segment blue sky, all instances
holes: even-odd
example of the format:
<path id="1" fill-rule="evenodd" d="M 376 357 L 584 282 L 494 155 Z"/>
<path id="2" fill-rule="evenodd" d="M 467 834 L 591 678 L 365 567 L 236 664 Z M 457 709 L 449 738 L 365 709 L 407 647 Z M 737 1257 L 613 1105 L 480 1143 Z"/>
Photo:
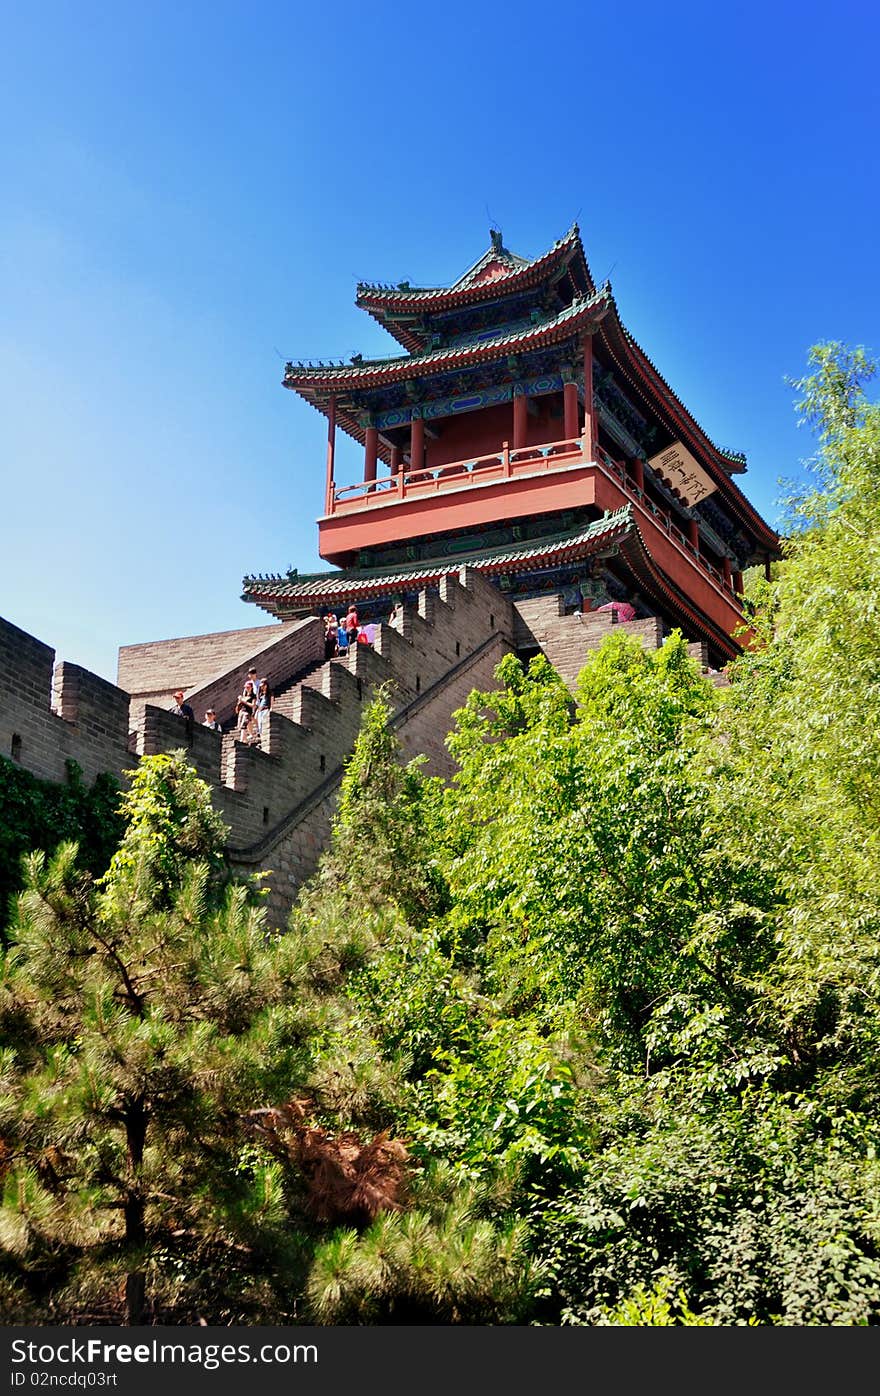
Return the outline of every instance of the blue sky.
<path id="1" fill-rule="evenodd" d="M 119 644 L 260 623 L 263 614 L 238 599 L 245 572 L 318 569 L 315 520 L 322 506 L 325 421 L 280 385 L 284 358 L 396 352 L 393 342 L 353 304 L 357 279 L 439 284 L 453 280 L 484 251 L 493 219 L 513 252 L 537 256 L 577 219 L 596 279 L 610 275 L 624 321 L 713 439 L 749 453 L 745 492 L 775 522 L 779 477 L 793 477 L 813 446 L 797 425 L 785 376 L 801 373 L 810 343 L 830 337 L 880 350 L 878 119 L 880 8 L 871 0 L 818 3 L 569 3 L 543 8 L 451 0 L 443 6 L 199 3 L 14 5 L 0 2 L 0 475 L 2 479 L 0 614 L 111 679 Z M 355 448 L 342 459 L 357 479 Z"/>

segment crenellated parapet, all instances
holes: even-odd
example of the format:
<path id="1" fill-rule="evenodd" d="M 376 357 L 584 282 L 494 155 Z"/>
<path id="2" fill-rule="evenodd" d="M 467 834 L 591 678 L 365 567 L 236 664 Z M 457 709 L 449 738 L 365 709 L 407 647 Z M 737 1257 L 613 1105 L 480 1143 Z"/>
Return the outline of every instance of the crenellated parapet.
<path id="1" fill-rule="evenodd" d="M 393 623 L 378 626 L 373 646 L 355 646 L 345 658 L 326 661 L 313 657 L 323 624 L 315 617 L 283 626 L 260 628 L 272 631 L 273 683 L 283 689 L 269 716 L 260 747 L 250 746 L 129 693 L 75 665 L 55 661 L 54 650 L 7 622 L 0 621 L 0 745 L 2 752 L 44 779 L 63 781 L 68 758 L 78 761 L 88 782 L 103 770 L 123 778 L 142 756 L 180 749 L 212 790 L 213 803 L 230 827 L 228 854 L 233 866 L 269 872 L 270 909 L 274 923 L 282 925 L 299 885 L 313 870 L 326 843 L 343 767 L 359 733 L 364 706 L 379 686 L 386 684 L 398 733 L 406 755 L 426 754 L 430 772 L 448 777 L 454 767 L 443 743 L 454 713 L 474 687 L 491 687 L 496 663 L 512 647 L 515 619 L 512 604 L 482 575 L 464 568 L 441 579 L 438 589 L 401 608 Z M 221 666 L 187 696 L 212 695 L 212 706 L 221 711 L 216 692 L 237 691 L 251 662 L 259 657 L 261 673 L 268 668 L 265 644 L 259 652 L 235 656 L 225 672 Z M 216 664 L 215 637 L 192 637 L 197 654 Z M 178 662 L 187 663 L 185 647 L 178 641 Z"/>
<path id="2" fill-rule="evenodd" d="M 55 663 L 55 650 L 7 621 L 0 618 L 0 751 L 43 780 L 62 782 L 66 779 L 66 762 L 76 760 L 89 784 L 103 771 L 121 772 L 130 762 L 128 750 L 129 695 L 106 680 L 70 662 Z"/>
<path id="3" fill-rule="evenodd" d="M 454 714 L 474 688 L 491 689 L 498 660 L 508 651 L 544 652 L 572 688 L 581 666 L 616 623 L 609 612 L 565 614 L 559 595 L 511 603 L 490 580 L 466 566 L 398 608 L 394 622 L 378 625 L 372 646 L 355 645 L 345 658 L 323 661 L 323 625 L 317 617 L 248 632 L 226 632 L 232 653 L 226 670 L 219 661 L 223 637 L 205 636 L 161 644 L 166 656 L 197 675 L 188 696 L 221 712 L 230 704 L 252 662 L 280 689 L 258 748 L 173 714 L 167 706 L 143 700 L 67 661 L 56 663 L 53 649 L 0 619 L 0 750 L 45 780 L 64 781 L 69 758 L 77 761 L 89 783 L 103 770 L 123 778 L 142 756 L 181 749 L 212 791 L 213 803 L 230 828 L 227 856 L 234 867 L 269 873 L 269 910 L 273 923 L 283 925 L 299 886 L 315 868 L 328 839 L 343 769 L 360 729 L 364 706 L 380 685 L 386 686 L 393 712 L 392 722 L 406 756 L 427 755 L 427 771 L 448 778 L 455 768 L 444 743 Z M 663 642 L 665 627 L 657 617 L 626 623 L 626 631 L 653 649 Z M 160 671 L 158 650 L 147 655 L 139 671 L 147 683 Z M 708 663 L 705 643 L 688 646 L 704 669 Z"/>

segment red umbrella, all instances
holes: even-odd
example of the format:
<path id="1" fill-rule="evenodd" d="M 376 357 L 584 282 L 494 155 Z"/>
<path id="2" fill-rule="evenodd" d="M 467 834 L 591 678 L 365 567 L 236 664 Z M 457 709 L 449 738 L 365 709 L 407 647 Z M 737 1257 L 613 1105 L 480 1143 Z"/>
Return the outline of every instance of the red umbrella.
<path id="1" fill-rule="evenodd" d="M 633 606 L 628 603 L 614 602 L 609 602 L 596 609 L 601 612 L 616 612 L 618 622 L 628 622 L 633 620 L 636 614 Z"/>

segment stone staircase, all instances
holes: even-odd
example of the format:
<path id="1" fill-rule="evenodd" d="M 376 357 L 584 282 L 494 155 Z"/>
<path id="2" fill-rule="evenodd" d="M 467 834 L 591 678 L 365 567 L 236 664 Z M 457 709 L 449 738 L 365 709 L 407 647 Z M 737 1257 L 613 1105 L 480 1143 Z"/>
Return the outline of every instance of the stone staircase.
<path id="1" fill-rule="evenodd" d="M 325 667 L 330 664 L 337 664 L 345 662 L 344 658 L 334 658 L 329 660 L 319 659 L 306 666 L 278 684 L 272 693 L 272 711 L 280 713 L 292 721 L 295 702 L 295 691 L 299 685 L 304 684 L 320 691 L 325 683 L 324 674 Z"/>

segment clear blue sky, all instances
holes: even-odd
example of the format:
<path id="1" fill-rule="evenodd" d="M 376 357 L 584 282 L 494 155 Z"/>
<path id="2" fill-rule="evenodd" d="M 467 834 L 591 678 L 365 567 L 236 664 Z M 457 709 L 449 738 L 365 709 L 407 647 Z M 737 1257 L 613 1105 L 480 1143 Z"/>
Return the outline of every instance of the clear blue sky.
<path id="1" fill-rule="evenodd" d="M 437 284 L 453 280 L 486 248 L 491 217 L 514 252 L 537 256 L 578 218 L 595 277 L 610 275 L 623 319 L 711 437 L 749 454 L 745 492 L 774 521 L 779 477 L 793 477 L 812 444 L 797 426 L 784 376 L 801 372 L 809 344 L 832 337 L 880 350 L 878 121 L 880 9 L 874 0 L 598 4 L 399 4 L 98 3 L 0 2 L 0 473 L 2 480 L 0 612 L 71 659 L 114 679 L 118 645 L 259 623 L 263 614 L 238 599 L 245 572 L 319 568 L 314 521 L 322 506 L 324 420 L 280 385 L 284 358 L 396 352 L 393 342 L 353 304 L 357 279 Z"/>

